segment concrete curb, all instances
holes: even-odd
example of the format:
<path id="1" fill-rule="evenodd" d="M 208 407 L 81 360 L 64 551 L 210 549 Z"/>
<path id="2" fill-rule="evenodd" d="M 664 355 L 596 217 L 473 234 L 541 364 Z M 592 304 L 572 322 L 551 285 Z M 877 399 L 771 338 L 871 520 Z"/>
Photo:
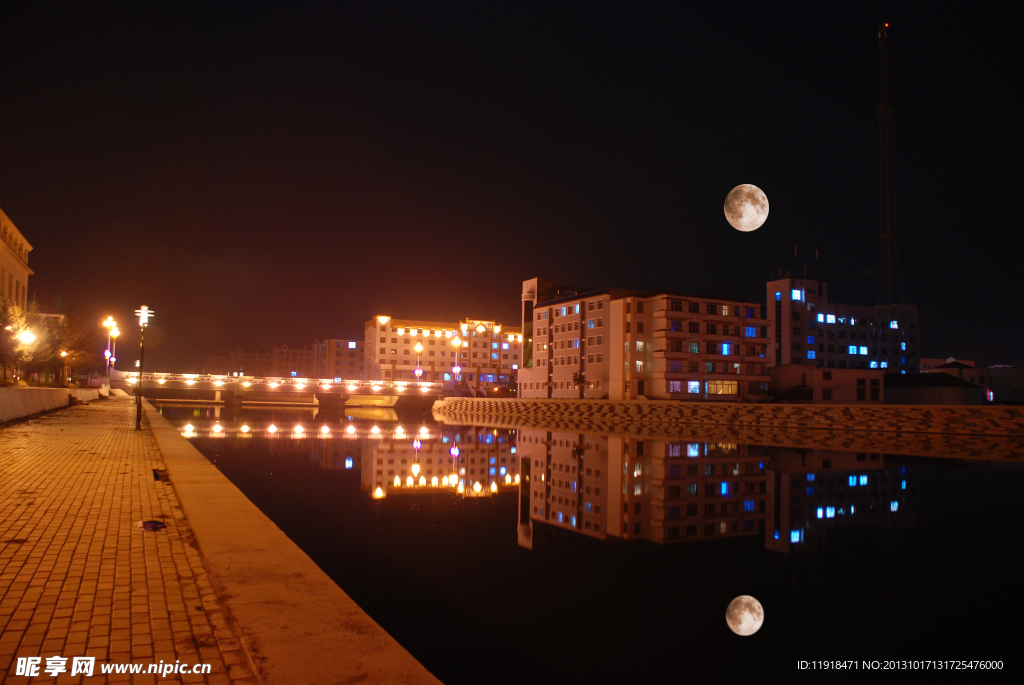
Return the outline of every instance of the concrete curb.
<path id="1" fill-rule="evenodd" d="M 378 625 L 303 552 L 148 403 L 144 402 L 145 413 L 168 473 L 209 570 L 221 590 L 224 603 L 235 620 L 255 670 L 266 684 L 300 683 L 307 685 L 334 685 L 338 683 L 440 683 L 418 661 Z"/>

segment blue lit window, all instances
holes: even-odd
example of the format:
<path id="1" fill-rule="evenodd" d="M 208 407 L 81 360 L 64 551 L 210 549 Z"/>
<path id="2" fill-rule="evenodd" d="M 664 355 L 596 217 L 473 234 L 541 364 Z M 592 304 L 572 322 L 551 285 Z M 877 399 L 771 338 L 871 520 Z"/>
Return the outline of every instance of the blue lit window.
<path id="1" fill-rule="evenodd" d="M 445 372 L 443 377 L 445 381 L 450 381 L 451 379 L 451 374 Z"/>
<path id="2" fill-rule="evenodd" d="M 751 512 L 755 511 L 755 500 L 744 500 L 744 512 Z"/>
<path id="3" fill-rule="evenodd" d="M 290 373 L 291 377 L 297 377 L 297 372 L 293 371 Z"/>
<path id="4" fill-rule="evenodd" d="M 588 319 L 587 323 L 587 327 L 591 329 L 595 328 L 595 320 L 593 319 Z"/>
<path id="5" fill-rule="evenodd" d="M 813 473 L 808 473 L 807 476 L 807 481 L 812 483 L 815 479 L 815 474 Z"/>
<path id="6" fill-rule="evenodd" d="M 509 344 L 507 343 L 502 343 L 502 349 L 506 350 L 509 349 Z"/>
<path id="7" fill-rule="evenodd" d="M 563 514 L 562 512 L 558 512 L 556 517 L 558 522 L 561 523 L 563 522 Z"/>
<path id="8" fill-rule="evenodd" d="M 894 320 L 889 322 L 889 327 L 892 329 L 898 329 L 898 322 Z"/>
<path id="9" fill-rule="evenodd" d="M 687 381 L 687 392 L 691 394 L 700 394 L 700 381 Z"/>
<path id="10" fill-rule="evenodd" d="M 489 475 L 494 476 L 496 472 L 496 470 L 494 467 L 490 467 L 489 471 Z"/>
<path id="11" fill-rule="evenodd" d="M 722 349 L 721 354 L 726 356 L 730 354 L 730 344 L 728 343 L 722 343 Z"/>
<path id="12" fill-rule="evenodd" d="M 882 361 L 880 364 L 880 368 L 887 368 L 888 366 L 888 365 L 887 361 Z"/>
<path id="13" fill-rule="evenodd" d="M 857 480 L 856 476 L 852 475 L 848 477 L 848 486 L 853 487 L 857 485 Z"/>
<path id="14" fill-rule="evenodd" d="M 815 336 L 807 336 L 807 344 L 811 344 L 811 345 L 815 344 Z"/>
<path id="15" fill-rule="evenodd" d="M 859 479 L 860 485 L 865 486 L 868 484 L 868 476 L 866 475 L 861 475 Z"/>
<path id="16" fill-rule="evenodd" d="M 752 338 L 757 337 L 757 331 L 756 327 L 752 327 L 748 326 L 749 327 L 745 327 L 745 337 Z"/>
<path id="17" fill-rule="evenodd" d="M 901 489 L 906 489 L 906 480 L 902 480 L 901 483 Z"/>
<path id="18" fill-rule="evenodd" d="M 838 322 L 844 324 L 846 323 L 846 317 L 841 317 L 843 316 L 839 317 L 838 318 Z"/>
<path id="19" fill-rule="evenodd" d="M 722 482 L 721 485 L 721 494 L 723 495 L 727 495 L 728 493 L 728 483 L 726 482 Z"/>
<path id="20" fill-rule="evenodd" d="M 896 501 L 891 501 L 890 509 L 893 513 L 894 512 L 898 511 L 898 502 Z"/>
<path id="21" fill-rule="evenodd" d="M 900 471 L 901 475 L 905 475 L 906 471 L 906 467 L 901 467 Z"/>
<path id="22" fill-rule="evenodd" d="M 817 507 L 817 518 L 819 519 L 823 518 L 824 513 L 823 508 L 819 507 L 818 509 Z"/>
<path id="23" fill-rule="evenodd" d="M 825 316 L 826 320 L 826 323 L 833 324 L 837 321 L 835 315 L 829 314 Z"/>
<path id="24" fill-rule="evenodd" d="M 775 531 L 774 532 L 774 537 L 776 540 L 780 539 L 780 534 L 778 530 L 777 530 Z"/>
<path id="25" fill-rule="evenodd" d="M 867 355 L 868 353 L 868 348 L 865 346 L 861 346 L 860 345 L 859 350 L 860 355 Z"/>
<path id="26" fill-rule="evenodd" d="M 816 357 L 816 352 L 812 350 L 808 350 L 807 353 L 807 359 L 815 359 Z"/>
<path id="27" fill-rule="evenodd" d="M 334 381 L 336 382 L 334 383 L 341 383 L 343 379 L 340 377 L 335 377 Z"/>
<path id="28" fill-rule="evenodd" d="M 758 465 L 758 469 L 762 469 L 764 468 L 764 464 L 763 462 L 759 462 Z"/>
<path id="29" fill-rule="evenodd" d="M 510 452 L 513 454 L 515 454 L 517 450 L 518 449 L 514 446 L 510 448 Z"/>
<path id="30" fill-rule="evenodd" d="M 348 348 L 350 349 L 354 349 L 357 347 L 357 343 L 354 341 L 349 341 L 348 344 Z"/>
<path id="31" fill-rule="evenodd" d="M 517 370 L 518 368 L 518 364 L 513 364 L 512 367 L 513 370 Z"/>
<path id="32" fill-rule="evenodd" d="M 823 314 L 818 314 L 817 317 L 817 321 L 823 323 L 825 320 L 825 318 Z"/>
<path id="33" fill-rule="evenodd" d="M 353 458 L 348 456 L 345 460 L 345 468 L 350 470 L 353 466 Z"/>
<path id="34" fill-rule="evenodd" d="M 905 369 L 901 369 L 900 373 L 906 375 L 906 371 Z"/>
<path id="35" fill-rule="evenodd" d="M 575 527 L 576 525 L 576 516 L 572 516 L 571 519 L 571 525 Z"/>
<path id="36" fill-rule="evenodd" d="M 798 301 L 802 300 L 802 295 L 801 291 L 797 289 L 793 289 L 791 292 L 791 300 Z"/>
<path id="37" fill-rule="evenodd" d="M 499 475 L 500 475 L 504 476 L 506 473 L 506 467 L 503 466 L 499 468 Z"/>
<path id="38" fill-rule="evenodd" d="M 573 486 L 571 488 L 573 492 L 576 492 L 577 491 L 578 483 L 575 481 L 573 481 L 571 485 Z"/>
<path id="39" fill-rule="evenodd" d="M 442 436 L 442 442 L 445 444 L 449 442 L 449 440 L 448 436 Z"/>
<path id="40" fill-rule="evenodd" d="M 792 530 L 790 536 L 790 543 L 797 543 L 801 542 L 802 534 L 801 536 L 802 530 Z"/>
<path id="41" fill-rule="evenodd" d="M 496 464 L 496 457 L 490 457 L 489 462 L 489 464 L 493 465 Z M 488 436 L 488 439 L 485 441 L 489 443 L 491 442 L 490 437 L 492 436 Z"/>
<path id="42" fill-rule="evenodd" d="M 584 506 L 585 513 L 586 512 L 591 512 L 592 508 L 592 503 L 588 502 L 586 502 Z"/>
<path id="43" fill-rule="evenodd" d="M 879 366 L 877 361 L 870 361 L 869 364 L 869 368 L 874 369 L 879 367 L 877 366 Z"/>
<path id="44" fill-rule="evenodd" d="M 901 342 L 901 350 L 906 350 L 906 344 L 905 342 Z"/>
<path id="45" fill-rule="evenodd" d="M 835 507 L 826 507 L 826 518 L 834 518 L 835 516 Z"/>
<path id="46" fill-rule="evenodd" d="M 700 456 L 700 443 L 688 443 L 687 446 L 687 457 L 696 457 Z"/>
<path id="47" fill-rule="evenodd" d="M 775 297 L 776 301 L 781 301 L 781 292 L 776 292 Z"/>
<path id="48" fill-rule="evenodd" d="M 814 494 L 814 487 L 809 485 L 806 489 L 808 497 L 809 496 L 813 496 Z"/>
<path id="49" fill-rule="evenodd" d="M 499 343 L 495 342 L 492 342 L 492 349 L 498 349 L 499 347 Z"/>
<path id="50" fill-rule="evenodd" d="M 857 354 L 858 350 L 857 346 L 855 345 L 852 345 L 848 346 L 848 354 L 855 355 Z"/>

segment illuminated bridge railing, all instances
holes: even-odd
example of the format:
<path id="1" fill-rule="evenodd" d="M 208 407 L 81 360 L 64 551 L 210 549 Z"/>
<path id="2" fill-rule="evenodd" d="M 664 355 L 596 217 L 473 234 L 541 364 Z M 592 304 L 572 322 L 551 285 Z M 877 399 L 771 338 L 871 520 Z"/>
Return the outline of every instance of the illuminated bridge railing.
<path id="1" fill-rule="evenodd" d="M 442 382 L 397 380 L 393 381 L 327 379 L 262 377 L 203 374 L 143 373 L 144 385 L 167 385 L 197 389 L 231 389 L 235 386 L 262 391 L 341 392 L 420 391 L 424 392 L 439 391 L 442 387 Z M 130 385 L 138 381 L 136 374 L 127 376 L 124 380 Z"/>

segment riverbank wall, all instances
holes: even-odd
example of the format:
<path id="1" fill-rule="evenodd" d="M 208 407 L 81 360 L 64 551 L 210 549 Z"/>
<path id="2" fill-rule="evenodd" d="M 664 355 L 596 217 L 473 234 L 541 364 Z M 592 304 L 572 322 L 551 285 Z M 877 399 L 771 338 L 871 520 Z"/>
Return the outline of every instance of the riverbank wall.
<path id="1" fill-rule="evenodd" d="M 0 392 L 0 424 L 9 421 L 67 406 L 70 402 L 67 388 L 6 387 L 1 387 Z"/>

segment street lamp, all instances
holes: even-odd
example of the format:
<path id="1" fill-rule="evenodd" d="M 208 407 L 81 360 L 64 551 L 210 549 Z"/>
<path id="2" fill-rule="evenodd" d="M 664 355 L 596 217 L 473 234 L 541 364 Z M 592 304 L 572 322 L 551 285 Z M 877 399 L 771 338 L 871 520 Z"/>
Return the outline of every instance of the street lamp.
<path id="1" fill-rule="evenodd" d="M 116 335 L 115 331 L 117 330 L 116 323 L 109 315 L 102 325 L 108 329 L 108 347 L 105 356 L 107 360 L 107 369 L 108 385 L 109 387 L 110 367 L 110 359 L 113 355 L 111 348 L 111 337 Z"/>
<path id="2" fill-rule="evenodd" d="M 417 366 L 414 373 L 416 377 L 417 381 L 419 381 L 421 377 L 423 372 L 421 366 L 421 356 L 423 349 L 423 345 L 418 341 L 414 348 L 417 355 Z"/>
<path id="3" fill-rule="evenodd" d="M 59 352 L 62 359 L 62 383 L 66 384 L 66 373 L 67 367 L 66 358 L 68 354 L 67 351 L 63 351 Z"/>
<path id="4" fill-rule="evenodd" d="M 119 330 L 115 325 L 109 333 L 109 337 L 112 339 L 113 347 L 108 360 L 108 388 L 109 386 L 109 381 L 110 371 L 116 361 L 116 339 L 120 334 Z"/>
<path id="5" fill-rule="evenodd" d="M 144 305 L 134 313 L 139 317 L 140 331 L 140 351 L 138 381 L 136 388 L 137 399 L 136 406 L 137 411 L 136 416 L 136 430 L 141 430 L 142 404 L 142 392 L 144 349 L 144 335 L 149 319 L 156 314 L 146 306 Z"/>
<path id="6" fill-rule="evenodd" d="M 456 357 L 455 365 L 451 369 L 453 376 L 453 390 L 457 389 L 458 385 L 458 375 L 461 371 L 458 359 L 459 352 L 452 352 Z M 451 344 L 456 350 L 461 350 L 461 340 L 457 335 L 452 337 Z"/>

